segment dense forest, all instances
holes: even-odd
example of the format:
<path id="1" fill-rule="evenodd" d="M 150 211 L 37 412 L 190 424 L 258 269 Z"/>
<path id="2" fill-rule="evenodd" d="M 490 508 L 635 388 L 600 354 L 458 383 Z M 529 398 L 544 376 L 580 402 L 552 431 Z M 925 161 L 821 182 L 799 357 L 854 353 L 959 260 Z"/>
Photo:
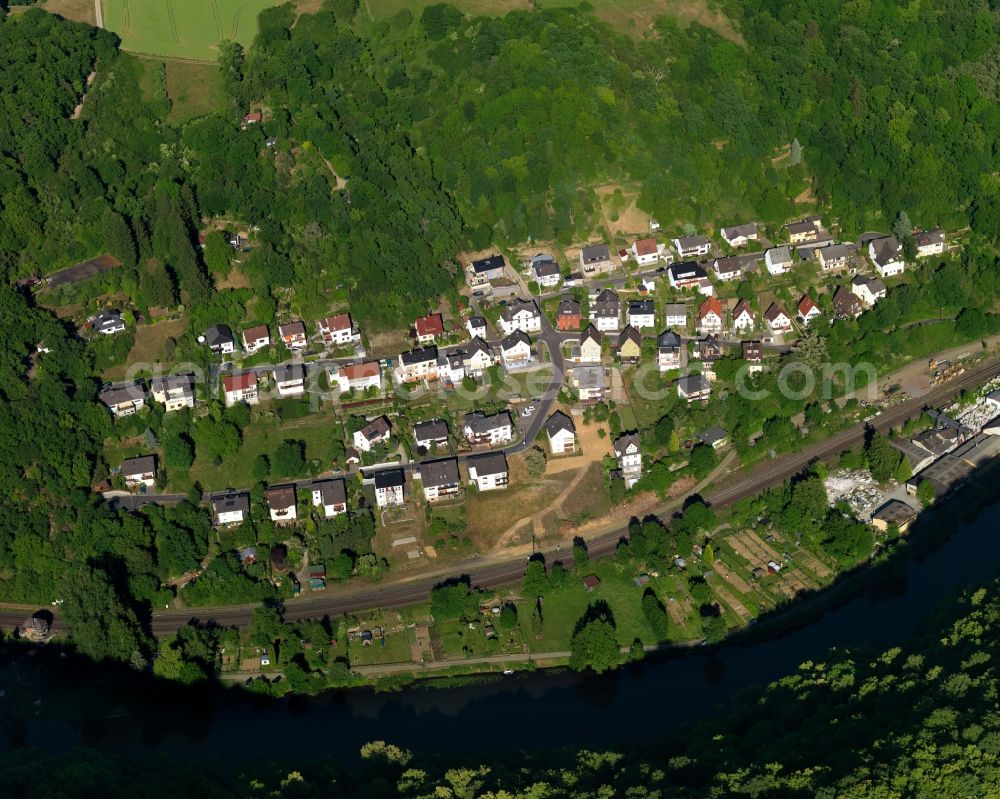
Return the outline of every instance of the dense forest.
<path id="1" fill-rule="evenodd" d="M 1000 788 L 1000 722 L 996 710 L 998 683 L 995 642 L 1000 638 L 1000 599 L 995 585 L 970 593 L 944 610 L 916 643 L 882 652 L 841 651 L 826 662 L 808 662 L 773 685 L 729 699 L 720 716 L 664 736 L 613 750 L 560 750 L 556 723 L 552 751 L 461 758 L 452 753 L 412 753 L 388 742 L 367 743 L 359 754 L 332 751 L 329 758 L 305 759 L 277 755 L 269 762 L 235 764 L 206 752 L 203 765 L 187 760 L 183 770 L 172 760 L 78 752 L 66 755 L 36 750 L 16 750 L 0 756 L 4 776 L 0 796 L 27 799 L 58 796 L 151 797 L 186 795 L 224 797 L 440 797 L 494 799 L 633 797 L 841 797 L 845 799 L 993 796 Z M 9 725 L 8 734 L 17 741 L 17 724 Z"/>

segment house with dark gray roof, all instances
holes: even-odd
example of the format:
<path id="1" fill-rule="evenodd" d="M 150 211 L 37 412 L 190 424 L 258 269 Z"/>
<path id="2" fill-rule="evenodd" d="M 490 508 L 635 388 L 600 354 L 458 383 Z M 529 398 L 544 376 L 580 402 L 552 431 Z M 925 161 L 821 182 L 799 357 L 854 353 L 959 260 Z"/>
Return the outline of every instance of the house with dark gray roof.
<path id="1" fill-rule="evenodd" d="M 481 491 L 504 489 L 508 486 L 509 479 L 508 466 L 505 455 L 501 452 L 470 456 L 467 463 L 470 483 L 475 485 Z"/>
<path id="2" fill-rule="evenodd" d="M 459 468 L 457 459 L 453 458 L 422 462 L 419 467 L 419 472 L 425 501 L 434 502 L 459 496 L 462 492 Z"/>
<path id="3" fill-rule="evenodd" d="M 415 442 L 418 448 L 422 448 L 429 451 L 434 447 L 447 447 L 449 433 L 447 423 L 439 418 L 428 421 L 420 422 L 413 425 L 413 434 Z"/>

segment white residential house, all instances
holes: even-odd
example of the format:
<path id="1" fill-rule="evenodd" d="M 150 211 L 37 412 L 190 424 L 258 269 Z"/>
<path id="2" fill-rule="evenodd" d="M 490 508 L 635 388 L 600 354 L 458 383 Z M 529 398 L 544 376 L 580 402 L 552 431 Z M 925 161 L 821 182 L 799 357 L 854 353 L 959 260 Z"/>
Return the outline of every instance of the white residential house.
<path id="1" fill-rule="evenodd" d="M 350 314 L 345 313 L 328 317 L 318 322 L 318 329 L 324 342 L 329 345 L 342 346 L 360 341 L 360 334 L 353 322 Z"/>
<path id="2" fill-rule="evenodd" d="M 529 337 L 523 331 L 516 330 L 499 342 L 500 353 L 501 359 L 505 367 L 509 368 L 527 365 L 533 361 L 533 354 Z"/>
<path id="3" fill-rule="evenodd" d="M 108 409 L 115 418 L 119 418 L 133 415 L 145 406 L 145 392 L 141 384 L 131 383 L 106 389 L 100 392 L 99 399 Z"/>
<path id="4" fill-rule="evenodd" d="M 279 397 L 285 398 L 302 396 L 305 392 L 306 371 L 303 364 L 286 364 L 275 367 L 272 374 Z"/>
<path id="5" fill-rule="evenodd" d="M 505 269 L 505 261 L 503 255 L 497 254 L 492 256 L 474 261 L 470 264 L 467 274 L 467 282 L 473 286 L 483 285 L 503 277 Z"/>
<path id="6" fill-rule="evenodd" d="M 776 303 L 772 303 L 764 314 L 767 323 L 772 332 L 777 333 L 788 332 L 792 327 L 791 319 L 782 307 Z"/>
<path id="7" fill-rule="evenodd" d="M 241 524 L 245 520 L 249 513 L 250 504 L 248 495 L 244 493 L 229 493 L 213 499 L 212 503 L 214 522 L 216 526 L 228 526 Z"/>
<path id="8" fill-rule="evenodd" d="M 744 332 L 752 330 L 755 325 L 755 315 L 749 303 L 745 300 L 740 300 L 733 310 L 733 326 L 735 331 L 740 332 Z"/>
<path id="9" fill-rule="evenodd" d="M 657 337 L 657 348 L 658 354 L 657 363 L 659 372 L 663 373 L 681 368 L 681 355 L 682 341 L 680 336 L 672 330 L 667 329 Z"/>
<path id="10" fill-rule="evenodd" d="M 545 288 L 553 288 L 559 285 L 561 278 L 561 270 L 559 265 L 551 254 L 541 254 L 534 256 L 531 260 L 531 267 L 534 278 L 540 287 Z"/>
<path id="11" fill-rule="evenodd" d="M 721 332 L 724 320 L 724 311 L 720 301 L 714 296 L 705 300 L 699 307 L 697 329 L 702 332 Z"/>
<path id="12" fill-rule="evenodd" d="M 869 257 L 880 277 L 884 278 L 902 274 L 905 270 L 905 262 L 902 256 L 902 249 L 896 236 L 888 236 L 871 241 L 868 246 Z"/>
<path id="13" fill-rule="evenodd" d="M 670 303 L 665 306 L 665 326 L 676 328 L 685 329 L 687 325 L 687 305 L 682 303 Z"/>
<path id="14" fill-rule="evenodd" d="M 336 387 L 341 394 L 350 391 L 362 392 L 372 388 L 378 391 L 382 390 L 382 371 L 379 361 L 366 361 L 345 365 L 338 368 L 335 364 L 328 368 L 328 375 L 331 388 Z"/>
<path id="15" fill-rule="evenodd" d="M 768 249 L 765 254 L 765 264 L 768 272 L 772 275 L 778 275 L 786 273 L 790 270 L 792 263 L 792 258 L 791 249 L 786 246 L 781 246 Z"/>
<path id="16" fill-rule="evenodd" d="M 156 470 L 156 456 L 152 455 L 125 458 L 121 464 L 121 473 L 126 486 L 132 488 L 140 486 L 151 487 L 155 486 Z"/>
<path id="17" fill-rule="evenodd" d="M 710 241 L 706 236 L 700 235 L 678 237 L 673 240 L 674 247 L 681 258 L 687 258 L 702 257 L 709 254 L 712 246 Z"/>
<path id="18" fill-rule="evenodd" d="M 101 312 L 90 320 L 91 325 L 94 332 L 104 335 L 112 335 L 124 331 L 127 326 L 125 321 L 118 310 L 107 310 Z"/>
<path id="19" fill-rule="evenodd" d="M 285 485 L 272 487 L 265 490 L 264 496 L 269 512 L 270 520 L 277 524 L 288 524 L 294 522 L 297 518 L 296 493 L 294 485 Z"/>
<path id="20" fill-rule="evenodd" d="M 737 256 L 725 256 L 716 258 L 713 264 L 713 270 L 719 280 L 724 281 L 739 280 L 743 274 L 742 259 Z"/>
<path id="21" fill-rule="evenodd" d="M 710 397 L 711 389 L 710 383 L 702 375 L 690 375 L 680 378 L 677 383 L 678 396 L 682 399 L 686 400 L 689 404 L 706 400 Z"/>
<path id="22" fill-rule="evenodd" d="M 154 400 L 165 406 L 165 412 L 172 412 L 186 408 L 193 408 L 195 403 L 194 374 L 184 374 L 158 378 L 154 378 L 151 382 L 151 394 Z"/>
<path id="23" fill-rule="evenodd" d="M 415 339 L 418 344 L 433 344 L 438 336 L 443 336 L 445 332 L 444 321 L 441 313 L 434 313 L 415 319 L 414 330 Z"/>
<path id="24" fill-rule="evenodd" d="M 448 446 L 449 434 L 447 423 L 439 418 L 413 424 L 413 435 L 416 446 L 430 452 L 434 447 L 444 447 Z"/>
<path id="25" fill-rule="evenodd" d="M 655 305 L 653 300 L 631 300 L 628 305 L 627 318 L 628 324 L 637 329 L 650 328 L 655 328 Z"/>
<path id="26" fill-rule="evenodd" d="M 473 376 L 480 377 L 485 371 L 496 363 L 496 358 L 491 347 L 481 338 L 474 338 L 465 349 L 463 363 L 466 373 Z"/>
<path id="27" fill-rule="evenodd" d="M 398 355 L 398 364 L 394 370 L 394 378 L 397 383 L 412 383 L 427 380 L 436 380 L 438 376 L 438 351 L 436 346 L 433 345 L 416 349 Z"/>
<path id="28" fill-rule="evenodd" d="M 945 251 L 946 235 L 942 229 L 936 227 L 936 229 L 921 231 L 917 233 L 915 237 L 916 245 L 916 254 L 918 258 L 928 257 L 941 254 Z"/>
<path id="29" fill-rule="evenodd" d="M 785 226 L 789 236 L 789 242 L 792 244 L 806 243 L 816 241 L 824 230 L 816 217 L 793 223 Z"/>
<path id="30" fill-rule="evenodd" d="M 618 295 L 609 289 L 603 289 L 590 302 L 590 314 L 592 323 L 598 331 L 605 332 L 617 331 L 620 327 L 621 305 Z"/>
<path id="31" fill-rule="evenodd" d="M 850 264 L 851 254 L 850 248 L 845 244 L 831 244 L 830 246 L 818 248 L 817 253 L 817 258 L 823 271 L 829 272 L 847 268 Z"/>
<path id="32" fill-rule="evenodd" d="M 470 446 L 475 447 L 495 447 L 510 443 L 513 439 L 513 424 L 509 411 L 504 411 L 491 415 L 487 415 L 479 410 L 466 415 L 463 422 L 463 434 Z"/>
<path id="33" fill-rule="evenodd" d="M 627 487 L 631 487 L 638 481 L 642 474 L 642 458 L 640 436 L 636 433 L 625 433 L 617 438 L 614 442 L 614 448 L 618 466 Z"/>
<path id="34" fill-rule="evenodd" d="M 747 245 L 749 241 L 758 239 L 758 227 L 756 223 L 746 223 L 729 227 L 721 228 L 721 236 L 726 243 L 732 247 L 742 247 Z"/>
<path id="35" fill-rule="evenodd" d="M 541 328 L 541 315 L 535 300 L 516 299 L 502 309 L 498 324 L 503 334 L 507 337 L 516 330 L 526 333 L 539 332 Z"/>
<path id="36" fill-rule="evenodd" d="M 203 340 L 204 345 L 208 346 L 213 354 L 219 355 L 232 354 L 235 349 L 235 341 L 231 329 L 226 325 L 215 325 L 205 330 L 200 340 Z"/>
<path id="37" fill-rule="evenodd" d="M 270 346 L 270 340 L 269 331 L 266 325 L 259 325 L 254 327 L 247 329 L 242 332 L 243 347 L 247 355 L 252 355 L 260 350 Z"/>
<path id="38" fill-rule="evenodd" d="M 462 494 L 462 483 L 457 459 L 449 458 L 435 461 L 425 461 L 420 463 L 419 470 L 424 498 L 427 502 L 434 502 L 457 497 Z"/>
<path id="39" fill-rule="evenodd" d="M 354 432 L 352 438 L 354 447 L 361 452 L 370 452 L 377 444 L 387 442 L 391 436 L 391 426 L 386 416 L 379 416 L 371 421 L 359 430 Z"/>
<path id="40" fill-rule="evenodd" d="M 702 290 L 702 280 L 711 285 L 706 272 L 702 266 L 692 260 L 671 265 L 668 270 L 668 281 L 671 288 L 680 289 L 691 287 L 696 287 Z"/>
<path id="41" fill-rule="evenodd" d="M 851 292 L 860 299 L 863 304 L 867 307 L 871 307 L 880 299 L 885 298 L 888 289 L 882 280 L 875 278 L 869 278 L 859 275 L 852 280 L 851 287 Z"/>
<path id="42" fill-rule="evenodd" d="M 223 378 L 224 400 L 227 408 L 241 402 L 250 405 L 257 405 L 259 401 L 258 379 L 256 372 L 247 372 L 242 374 L 228 375 Z"/>
<path id="43" fill-rule="evenodd" d="M 279 334 L 284 345 L 290 350 L 300 350 L 304 349 L 308 346 L 308 342 L 306 328 L 303 322 L 297 320 L 288 323 L 279 325 Z"/>
<path id="44" fill-rule="evenodd" d="M 802 324 L 808 326 L 813 320 L 821 315 L 821 311 L 809 296 L 805 295 L 800 300 L 797 307 L 797 317 L 801 320 Z"/>
<path id="45" fill-rule="evenodd" d="M 653 239 L 643 239 L 635 241 L 631 247 L 630 252 L 632 257 L 640 267 L 646 267 L 654 265 L 660 261 L 661 253 L 664 248 Z"/>
<path id="46" fill-rule="evenodd" d="M 461 350 L 458 350 L 438 356 L 438 376 L 439 380 L 448 385 L 458 385 L 465 378 L 466 374 L 464 363 L 464 354 Z"/>
<path id="47" fill-rule="evenodd" d="M 468 459 L 467 464 L 470 483 L 475 485 L 481 491 L 504 489 L 508 486 L 509 479 L 507 461 L 502 452 L 472 456 Z"/>
<path id="48" fill-rule="evenodd" d="M 596 364 L 601 362 L 602 358 L 602 352 L 603 334 L 592 325 L 589 325 L 580 335 L 580 341 L 578 362 L 583 363 Z"/>
<path id="49" fill-rule="evenodd" d="M 747 363 L 747 372 L 751 375 L 759 373 L 763 371 L 763 346 L 761 340 L 742 341 L 741 348 L 743 360 Z"/>
<path id="50" fill-rule="evenodd" d="M 605 396 L 607 380 L 605 368 L 600 365 L 577 365 L 570 370 L 571 384 L 576 391 L 581 403 L 601 401 Z"/>
<path id="51" fill-rule="evenodd" d="M 487 326 L 486 319 L 481 316 L 471 316 L 466 322 L 466 328 L 469 333 L 471 339 L 481 338 L 485 339 L 487 332 Z"/>
<path id="52" fill-rule="evenodd" d="M 556 411 L 546 421 L 544 425 L 548 439 L 551 454 L 568 454 L 576 451 L 576 441 L 575 426 L 571 418 L 561 411 Z"/>
<path id="53" fill-rule="evenodd" d="M 376 503 L 379 508 L 402 506 L 405 501 L 404 493 L 405 481 L 405 475 L 402 469 L 388 469 L 376 473 L 373 478 L 375 490 Z"/>
<path id="54" fill-rule="evenodd" d="M 600 242 L 599 244 L 587 245 L 581 249 L 580 258 L 581 267 L 584 274 L 588 276 L 613 270 L 614 266 L 608 245 Z"/>
<path id="55" fill-rule="evenodd" d="M 313 507 L 322 508 L 325 518 L 331 518 L 346 513 L 347 507 L 346 485 L 343 479 L 315 481 L 311 486 L 312 502 Z"/>

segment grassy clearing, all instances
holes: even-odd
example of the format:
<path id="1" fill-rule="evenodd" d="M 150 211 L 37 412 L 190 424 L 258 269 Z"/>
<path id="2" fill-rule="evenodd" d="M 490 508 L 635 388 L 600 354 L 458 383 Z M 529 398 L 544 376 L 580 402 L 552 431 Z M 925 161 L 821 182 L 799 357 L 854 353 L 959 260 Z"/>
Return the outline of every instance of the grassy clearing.
<path id="1" fill-rule="evenodd" d="M 166 89 L 171 106 L 166 120 L 173 124 L 181 124 L 195 118 L 206 115 L 218 109 L 225 101 L 221 78 L 217 65 L 213 63 L 197 63 L 166 61 Z"/>
<path id="2" fill-rule="evenodd" d="M 407 662 L 411 661 L 410 643 L 408 631 L 404 630 L 398 632 L 388 633 L 382 638 L 374 640 L 371 645 L 366 646 L 358 639 L 352 639 L 349 644 L 349 657 L 352 665 L 375 665 Z"/>
<path id="3" fill-rule="evenodd" d="M 123 378 L 131 371 L 138 369 L 151 372 L 153 365 L 170 361 L 164 349 L 168 339 L 180 337 L 186 328 L 186 319 L 182 318 L 175 320 L 166 320 L 150 325 L 141 325 L 136 328 L 135 341 L 125 363 L 115 366 L 104 373 L 105 379 L 114 380 Z"/>
<path id="4" fill-rule="evenodd" d="M 86 23 L 92 25 L 96 24 L 95 6 L 93 0 L 47 0 L 40 7 L 50 13 L 58 15 L 67 19 Z"/>

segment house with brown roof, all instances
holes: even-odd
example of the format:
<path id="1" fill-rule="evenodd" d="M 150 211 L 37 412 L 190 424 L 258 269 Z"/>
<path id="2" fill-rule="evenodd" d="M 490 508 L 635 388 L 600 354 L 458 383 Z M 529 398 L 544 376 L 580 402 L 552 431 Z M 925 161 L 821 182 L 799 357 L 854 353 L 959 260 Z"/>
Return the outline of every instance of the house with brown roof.
<path id="1" fill-rule="evenodd" d="M 325 518 L 331 518 L 346 513 L 347 505 L 346 485 L 344 479 L 318 480 L 311 485 L 312 503 L 313 507 L 322 508 Z"/>
<path id="2" fill-rule="evenodd" d="M 279 333 L 283 343 L 289 350 L 298 350 L 305 349 L 308 345 L 305 323 L 299 320 L 287 323 L 279 325 Z"/>
<path id="3" fill-rule="evenodd" d="M 268 508 L 270 520 L 277 524 L 290 524 L 297 520 L 296 496 L 295 485 L 283 485 L 268 488 L 264 492 L 264 498 Z"/>
<path id="4" fill-rule="evenodd" d="M 934 229 L 920 231 L 915 235 L 916 249 L 916 254 L 918 258 L 928 257 L 941 254 L 945 251 L 946 236 L 944 231 L 938 227 Z"/>
<path id="5" fill-rule="evenodd" d="M 582 319 L 581 308 L 581 303 L 577 300 L 571 297 L 563 297 L 558 306 L 556 320 L 556 326 L 559 331 L 578 330 L 581 324 Z"/>
<path id="6" fill-rule="evenodd" d="M 660 260 L 660 256 L 661 248 L 654 239 L 642 239 L 634 242 L 631 248 L 631 255 L 640 267 L 646 267 L 654 265 Z"/>
<path id="7" fill-rule="evenodd" d="M 256 372 L 248 372 L 240 374 L 228 375 L 223 378 L 224 400 L 227 408 L 241 402 L 250 405 L 256 405 L 259 401 L 258 379 Z"/>
<path id="8" fill-rule="evenodd" d="M 325 344 L 341 346 L 360 340 L 360 335 L 352 320 L 350 314 L 344 313 L 325 318 L 318 322 L 318 329 Z"/>
<path id="9" fill-rule="evenodd" d="M 155 486 L 156 470 L 156 455 L 148 455 L 124 459 L 121 464 L 121 473 L 126 486 L 133 487 L 141 486 L 150 487 Z"/>
<path id="10" fill-rule="evenodd" d="M 786 332 L 792 329 L 792 323 L 790 318 L 786 312 L 780 304 L 773 302 L 768 308 L 764 315 L 767 323 L 772 332 L 777 333 Z"/>
<path id="11" fill-rule="evenodd" d="M 117 387 L 113 386 L 100 392 L 98 396 L 100 400 L 108 409 L 115 418 L 133 415 L 145 406 L 145 392 L 142 385 L 137 383 L 127 383 Z"/>
<path id="12" fill-rule="evenodd" d="M 242 331 L 243 346 L 246 353 L 250 355 L 270 346 L 270 339 L 268 327 L 265 325 L 259 325 Z"/>
<path id="13" fill-rule="evenodd" d="M 862 302 L 847 286 L 840 286 L 836 290 L 833 296 L 832 300 L 836 316 L 841 319 L 848 318 L 855 319 L 860 316 L 864 309 Z"/>
<path id="14" fill-rule="evenodd" d="M 865 306 L 871 307 L 880 299 L 885 298 L 888 289 L 882 280 L 858 275 L 851 281 L 851 292 L 857 296 Z"/>
<path id="15" fill-rule="evenodd" d="M 437 337 L 444 335 L 444 324 L 442 315 L 439 313 L 435 313 L 416 319 L 414 327 L 415 337 L 418 344 L 427 344 L 434 343 Z"/>
<path id="16" fill-rule="evenodd" d="M 741 278 L 743 273 L 742 260 L 737 256 L 725 256 L 716 258 L 713 264 L 713 270 L 719 280 L 726 281 L 737 280 Z"/>
<path id="17" fill-rule="evenodd" d="M 763 346 L 760 340 L 751 340 L 741 342 L 741 354 L 743 359 L 747 364 L 747 373 L 751 375 L 762 371 L 763 351 Z"/>
<path id="18" fill-rule="evenodd" d="M 640 331 L 628 324 L 618 336 L 617 347 L 619 360 L 624 363 L 637 363 L 641 358 L 642 337 Z"/>
<path id="19" fill-rule="evenodd" d="M 352 438 L 354 446 L 361 452 L 369 452 L 378 444 L 388 441 L 391 435 L 391 425 L 388 419 L 383 415 L 372 420 L 362 428 L 354 433 Z"/>
<path id="20" fill-rule="evenodd" d="M 745 300 L 739 300 L 733 311 L 733 326 L 735 331 L 740 332 L 751 331 L 755 325 L 755 315 L 753 310 L 749 303 Z"/>
<path id="21" fill-rule="evenodd" d="M 576 451 L 576 441 L 575 426 L 571 418 L 561 411 L 556 411 L 546 421 L 544 425 L 549 444 L 550 450 L 554 455 L 572 453 Z"/>

